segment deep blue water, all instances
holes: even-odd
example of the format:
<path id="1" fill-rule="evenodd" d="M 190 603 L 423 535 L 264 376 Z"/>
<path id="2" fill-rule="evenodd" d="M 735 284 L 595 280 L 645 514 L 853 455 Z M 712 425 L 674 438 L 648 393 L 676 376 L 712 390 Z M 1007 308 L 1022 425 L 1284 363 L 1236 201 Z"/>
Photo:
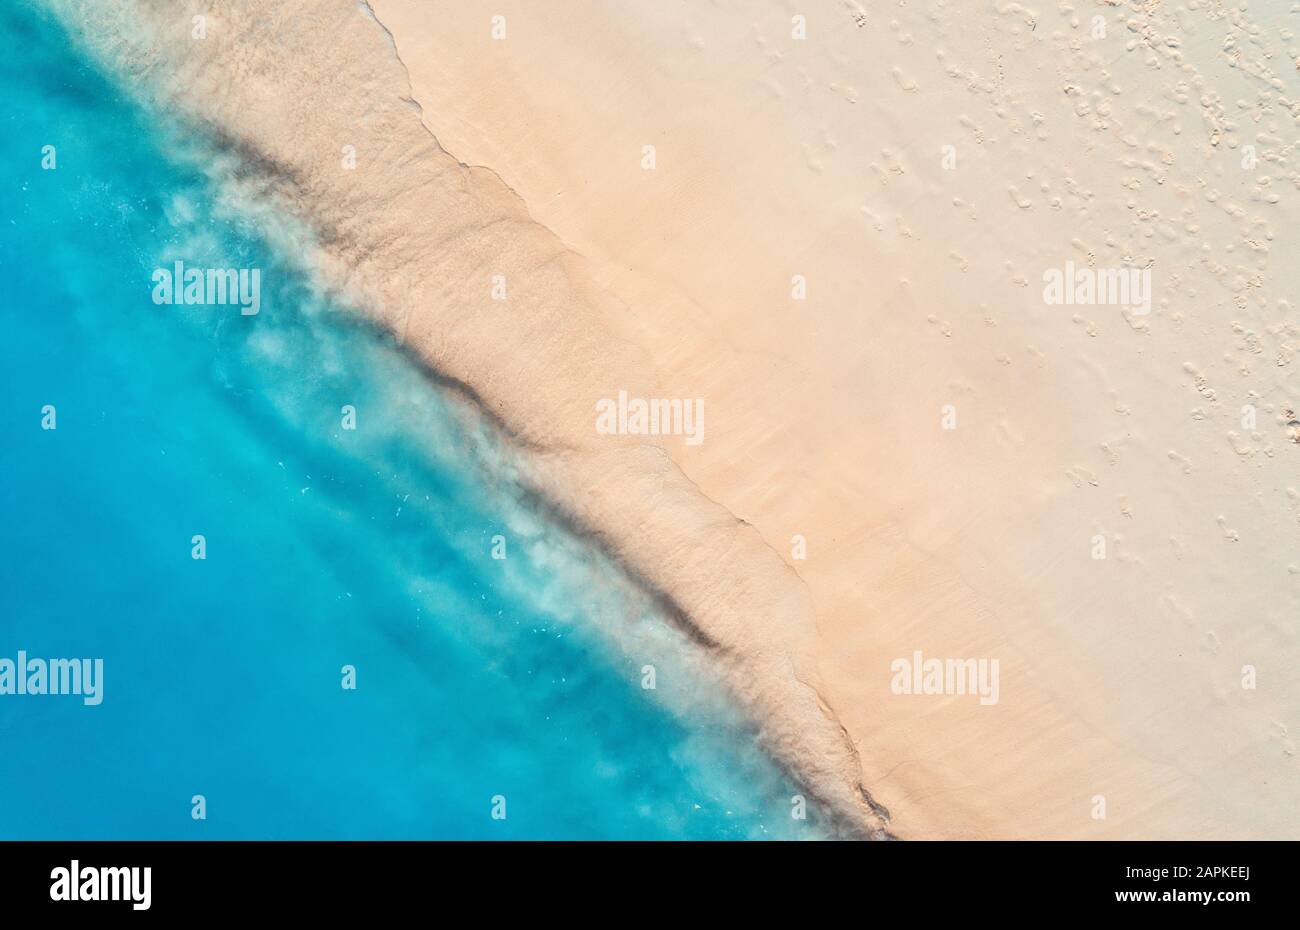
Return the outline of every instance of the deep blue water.
<path id="1" fill-rule="evenodd" d="M 661 702 L 668 689 L 694 688 L 677 642 L 582 544 L 529 514 L 484 440 L 384 337 L 319 297 L 251 222 L 225 208 L 201 166 L 203 149 L 138 108 L 40 12 L 12 2 L 0 5 L 0 181 L 0 345 L 0 656 L 95 657 L 105 660 L 103 704 L 88 708 L 75 696 L 0 695 L 0 838 L 748 837 L 809 835 L 817 826 L 790 820 L 791 787 L 725 713 L 671 714 Z M 155 306 L 151 272 L 179 257 L 195 265 L 261 268 L 262 313 L 244 318 L 235 307 Z M 626 621 L 643 630 L 631 651 L 598 632 Z M 659 692 L 642 690 L 640 667 L 657 662 Z M 342 404 L 357 408 L 357 430 L 340 429 Z M 192 535 L 206 536 L 207 559 L 191 559 Z M 507 536 L 507 559 L 489 557 L 495 534 Z M 192 796 L 206 797 L 207 820 L 191 818 Z M 43 406 L 56 407 L 57 429 L 41 429 Z M 56 146 L 57 169 L 40 167 L 45 144 Z M 343 665 L 357 668 L 357 689 L 341 687 Z M 506 819 L 490 817 L 495 795 L 506 797 Z"/>

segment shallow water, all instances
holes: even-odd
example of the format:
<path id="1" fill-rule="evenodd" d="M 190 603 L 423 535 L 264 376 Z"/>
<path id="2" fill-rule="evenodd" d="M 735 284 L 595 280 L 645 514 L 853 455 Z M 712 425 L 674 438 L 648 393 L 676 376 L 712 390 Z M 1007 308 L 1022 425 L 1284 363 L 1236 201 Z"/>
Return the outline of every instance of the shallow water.
<path id="1" fill-rule="evenodd" d="M 683 640 L 593 551 L 531 511 L 491 438 L 384 337 L 321 297 L 271 245 L 263 229 L 229 207 L 201 165 L 211 154 L 130 103 L 40 10 L 6 3 L 0 21 L 8 56 L 0 63 L 0 265 L 5 333 L 0 379 L 3 480 L 0 492 L 0 656 L 103 658 L 103 704 L 88 707 L 76 696 L 0 695 L 0 838 L 273 838 L 792 837 L 816 835 L 818 824 L 790 818 L 793 787 L 755 747 L 753 736 L 704 685 Z M 166 306 L 152 302 L 152 271 L 180 258 L 196 266 L 261 269 L 261 313 L 243 317 L 235 306 Z M 56 146 L 57 169 L 41 169 L 42 146 Z M 356 430 L 341 428 L 343 405 L 356 408 Z M 206 537 L 206 559 L 191 558 L 193 535 Z M 44 406 L 55 407 L 57 429 L 41 429 Z M 655 666 L 657 690 L 642 688 L 644 666 Z M 191 817 L 194 795 L 206 799 L 206 820 Z M 356 689 L 342 688 L 344 666 L 356 668 Z M 506 538 L 506 559 L 491 558 L 496 535 Z"/>

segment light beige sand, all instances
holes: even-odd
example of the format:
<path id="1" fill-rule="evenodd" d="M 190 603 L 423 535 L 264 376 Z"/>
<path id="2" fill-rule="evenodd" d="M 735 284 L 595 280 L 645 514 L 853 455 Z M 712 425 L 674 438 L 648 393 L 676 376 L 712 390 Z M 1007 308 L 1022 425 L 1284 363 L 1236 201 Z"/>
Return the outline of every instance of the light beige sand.
<path id="1" fill-rule="evenodd" d="M 1299 724 L 1300 449 L 1293 434 L 1297 218 L 1297 46 L 1284 14 L 1259 15 L 1213 4 L 949 4 L 866 6 L 840 2 L 624 3 L 446 2 L 327 0 L 209 7 L 208 38 L 195 43 L 176 3 L 122 4 L 160 32 L 153 46 L 114 48 L 261 169 L 253 177 L 321 231 L 320 266 L 441 372 L 466 384 L 536 456 L 538 485 L 679 606 L 740 698 L 762 720 L 768 745 L 825 803 L 865 829 L 912 837 L 1300 837 L 1300 776 L 1291 729 Z M 642 396 L 705 400 L 705 442 L 597 436 L 593 404 L 622 390 Z M 1146 317 L 1112 306 L 1046 306 L 1041 275 L 1065 264 L 1151 267 L 1155 301 Z M 890 663 L 913 654 L 1000 659 L 1000 698 L 892 694 Z M 492 274 L 509 282 L 506 302 L 489 298 Z M 341 146 L 357 146 L 357 169 L 340 167 Z M 807 279 L 807 299 L 791 299 L 792 275 Z M 807 39 L 791 38 L 793 15 L 806 16 Z M 955 407 L 956 429 L 940 428 L 944 405 Z M 505 16 L 505 39 L 492 38 L 492 15 Z M 655 145 L 655 169 L 643 169 L 643 145 Z"/>

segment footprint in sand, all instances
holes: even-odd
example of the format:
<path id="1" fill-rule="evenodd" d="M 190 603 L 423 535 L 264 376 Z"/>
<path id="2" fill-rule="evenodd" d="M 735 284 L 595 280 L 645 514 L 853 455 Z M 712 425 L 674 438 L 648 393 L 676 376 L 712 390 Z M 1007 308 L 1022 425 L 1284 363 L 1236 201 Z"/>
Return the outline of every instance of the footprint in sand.
<path id="1" fill-rule="evenodd" d="M 891 69 L 892 75 L 900 88 L 907 92 L 915 92 L 918 88 L 917 82 L 908 76 L 899 68 L 896 66 Z"/>

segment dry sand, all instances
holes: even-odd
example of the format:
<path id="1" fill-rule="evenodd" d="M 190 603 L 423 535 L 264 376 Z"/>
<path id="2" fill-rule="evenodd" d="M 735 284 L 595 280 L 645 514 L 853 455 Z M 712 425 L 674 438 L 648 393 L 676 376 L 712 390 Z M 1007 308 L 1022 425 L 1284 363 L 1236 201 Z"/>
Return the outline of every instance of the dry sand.
<path id="1" fill-rule="evenodd" d="M 443 374 L 464 383 L 534 457 L 536 484 L 680 609 L 730 686 L 763 724 L 767 744 L 824 803 L 861 829 L 907 837 L 1300 837 L 1298 586 L 1300 582 L 1300 452 L 1295 379 L 1300 102 L 1295 14 L 1221 3 L 875 4 L 832 2 L 443 2 L 400 0 L 177 4 L 158 1 L 80 11 L 89 39 L 222 137 L 253 169 L 240 183 L 278 198 L 319 232 L 318 267 Z M 705 441 L 597 435 L 594 403 L 623 389 L 635 396 L 704 400 Z M 1150 268 L 1152 310 L 1045 304 L 1042 273 L 1070 262 L 1085 269 Z M 923 655 L 999 659 L 999 697 L 893 694 L 891 661 Z M 152 40 L 119 42 L 121 17 L 158 31 Z M 206 39 L 190 39 L 192 12 L 208 15 Z M 357 168 L 340 165 L 342 146 L 356 146 Z M 490 297 L 495 274 L 507 281 L 507 300 Z"/>

